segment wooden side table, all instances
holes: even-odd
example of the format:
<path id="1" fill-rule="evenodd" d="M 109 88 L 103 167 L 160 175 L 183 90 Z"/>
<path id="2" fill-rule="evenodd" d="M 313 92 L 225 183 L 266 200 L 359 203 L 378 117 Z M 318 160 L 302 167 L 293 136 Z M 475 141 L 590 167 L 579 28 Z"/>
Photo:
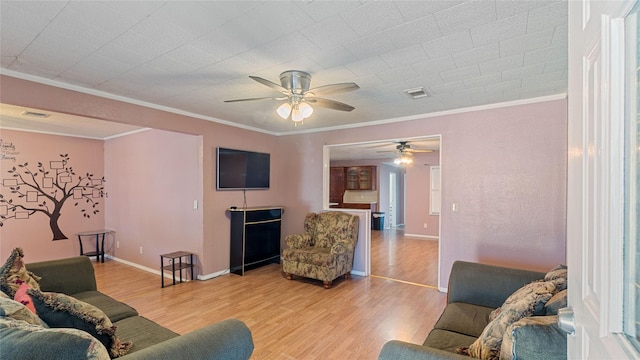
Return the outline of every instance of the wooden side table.
<path id="1" fill-rule="evenodd" d="M 180 270 L 180 283 L 183 283 L 182 269 L 190 269 L 191 275 L 190 279 L 193 280 L 194 276 L 193 263 L 193 253 L 184 251 L 179 251 L 160 255 L 161 261 L 161 287 L 164 288 L 164 271 L 172 271 L 172 285 L 176 284 L 175 272 Z M 189 263 L 183 262 L 184 257 L 186 261 L 187 256 L 189 259 Z M 165 260 L 169 261 L 169 265 L 165 265 Z M 176 259 L 179 262 L 176 265 Z"/>
<path id="2" fill-rule="evenodd" d="M 113 230 L 105 229 L 95 230 L 83 232 L 77 234 L 79 242 L 80 248 L 80 255 L 92 256 L 96 256 L 96 260 L 104 263 L 105 249 L 104 245 L 106 234 L 113 232 Z M 82 237 L 95 237 L 96 247 L 95 251 L 84 252 L 83 248 Z"/>

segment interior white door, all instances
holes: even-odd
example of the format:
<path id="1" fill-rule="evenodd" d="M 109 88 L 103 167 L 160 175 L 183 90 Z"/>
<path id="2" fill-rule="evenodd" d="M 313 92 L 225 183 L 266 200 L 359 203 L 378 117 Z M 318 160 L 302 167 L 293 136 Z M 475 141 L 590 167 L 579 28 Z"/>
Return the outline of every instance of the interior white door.
<path id="1" fill-rule="evenodd" d="M 624 121 L 624 38 L 623 17 L 634 1 L 569 1 L 569 97 L 568 136 L 567 262 L 569 270 L 569 306 L 573 308 L 575 333 L 568 337 L 568 359 L 622 359 L 632 357 L 634 353 L 625 349 L 622 332 L 622 291 L 623 193 L 623 169 L 624 137 L 622 132 Z"/>

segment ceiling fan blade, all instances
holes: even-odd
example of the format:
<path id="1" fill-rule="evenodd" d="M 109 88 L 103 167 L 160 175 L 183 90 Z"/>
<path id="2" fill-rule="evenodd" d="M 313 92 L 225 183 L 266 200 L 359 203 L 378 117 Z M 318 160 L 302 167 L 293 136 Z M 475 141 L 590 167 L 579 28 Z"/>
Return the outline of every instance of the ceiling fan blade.
<path id="1" fill-rule="evenodd" d="M 314 96 L 321 96 L 338 93 L 351 91 L 359 89 L 358 85 L 352 82 L 348 83 L 339 83 L 326 85 L 317 87 L 309 90 Z"/>
<path id="2" fill-rule="evenodd" d="M 351 111 L 355 109 L 353 106 L 332 100 L 320 98 L 310 98 L 304 100 L 308 102 L 319 106 L 331 109 L 343 111 Z"/>
<path id="3" fill-rule="evenodd" d="M 233 102 L 252 101 L 259 100 L 264 100 L 268 99 L 273 100 L 285 100 L 288 98 L 286 97 L 277 97 L 279 98 L 271 97 L 261 97 L 257 98 L 251 98 L 241 99 L 227 100 L 223 101 L 228 103 Z"/>
<path id="4" fill-rule="evenodd" d="M 404 151 L 409 151 L 417 153 L 430 153 L 434 151 L 435 150 L 423 149 L 408 149 L 406 150 Z"/>
<path id="5" fill-rule="evenodd" d="M 290 90 L 287 89 L 278 84 L 260 77 L 254 76 L 249 76 L 251 79 L 264 85 L 272 88 L 278 91 L 287 94 L 285 93 L 290 93 Z"/>

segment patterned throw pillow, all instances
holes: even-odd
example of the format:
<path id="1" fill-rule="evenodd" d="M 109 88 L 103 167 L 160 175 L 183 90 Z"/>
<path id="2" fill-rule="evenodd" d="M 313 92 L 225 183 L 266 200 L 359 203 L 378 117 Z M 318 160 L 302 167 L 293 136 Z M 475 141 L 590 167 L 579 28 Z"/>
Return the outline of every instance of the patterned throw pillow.
<path id="1" fill-rule="evenodd" d="M 50 359 L 59 358 L 62 353 L 68 359 L 106 360 L 110 359 L 106 348 L 92 336 L 81 330 L 66 328 L 50 329 L 28 323 L 24 321 L 7 318 L 0 318 L 0 338 L 2 345 L 2 358 L 13 359 Z"/>
<path id="2" fill-rule="evenodd" d="M 547 282 L 539 281 L 525 285 L 510 296 L 501 307 L 494 320 L 487 325 L 478 339 L 467 348 L 461 348 L 457 349 L 458 353 L 485 360 L 498 360 L 500 357 L 500 352 L 503 336 L 508 326 L 521 319 L 530 315 L 542 313 L 545 304 L 552 296 L 556 289 L 556 284 L 552 281 Z"/>
<path id="3" fill-rule="evenodd" d="M 0 289 L 12 298 L 14 297 L 17 290 L 23 282 L 28 284 L 32 288 L 39 289 L 39 283 L 40 278 L 25 268 L 23 260 L 24 254 L 22 248 L 15 248 L 5 263 L 0 269 Z"/>
<path id="4" fill-rule="evenodd" d="M 545 315 L 558 315 L 558 310 L 567 306 L 567 294 L 568 290 L 566 289 L 556 293 L 545 305 Z"/>
<path id="5" fill-rule="evenodd" d="M 559 265 L 548 272 L 545 276 L 544 281 L 552 281 L 556 282 L 557 287 L 557 291 L 561 291 L 567 288 L 567 266 L 563 265 Z"/>
<path id="6" fill-rule="evenodd" d="M 559 265 L 547 272 L 544 278 L 544 281 L 552 281 L 555 283 L 556 287 L 554 294 L 567 289 L 567 266 L 563 265 Z M 489 317 L 489 321 L 493 321 L 497 316 L 502 309 L 498 308 L 490 313 Z M 542 315 L 538 313 L 534 313 L 534 315 Z M 546 315 L 549 315 L 548 310 Z"/>
<path id="7" fill-rule="evenodd" d="M 25 306 L 19 302 L 13 300 L 5 297 L 0 297 L 0 318 L 9 318 L 17 320 L 21 320 L 34 325 L 47 326 L 41 320 L 38 316 L 33 313 Z"/>
<path id="8" fill-rule="evenodd" d="M 61 293 L 43 292 L 33 289 L 26 291 L 32 297 L 38 316 L 48 324 L 51 328 L 73 328 L 85 331 L 101 342 L 109 351 L 110 356 L 113 358 L 124 355 L 131 349 L 132 342 L 121 342 L 115 334 L 116 328 L 105 314 L 101 310 L 94 306 L 76 299 L 72 297 Z"/>

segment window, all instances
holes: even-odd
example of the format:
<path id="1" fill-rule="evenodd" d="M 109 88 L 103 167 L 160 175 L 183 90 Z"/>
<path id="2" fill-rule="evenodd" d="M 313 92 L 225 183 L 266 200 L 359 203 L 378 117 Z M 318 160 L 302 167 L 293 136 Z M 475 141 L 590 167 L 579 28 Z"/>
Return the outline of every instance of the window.
<path id="1" fill-rule="evenodd" d="M 640 106 L 640 24 L 639 19 L 640 3 L 637 3 L 625 20 L 627 81 L 625 139 L 625 208 L 624 251 L 624 269 L 625 273 L 624 286 L 624 331 L 633 345 L 640 351 L 640 114 L 638 110 Z"/>
<path id="2" fill-rule="evenodd" d="M 431 166 L 430 169 L 430 215 L 439 215 L 441 210 L 440 187 L 441 178 L 440 175 L 440 166 Z"/>

